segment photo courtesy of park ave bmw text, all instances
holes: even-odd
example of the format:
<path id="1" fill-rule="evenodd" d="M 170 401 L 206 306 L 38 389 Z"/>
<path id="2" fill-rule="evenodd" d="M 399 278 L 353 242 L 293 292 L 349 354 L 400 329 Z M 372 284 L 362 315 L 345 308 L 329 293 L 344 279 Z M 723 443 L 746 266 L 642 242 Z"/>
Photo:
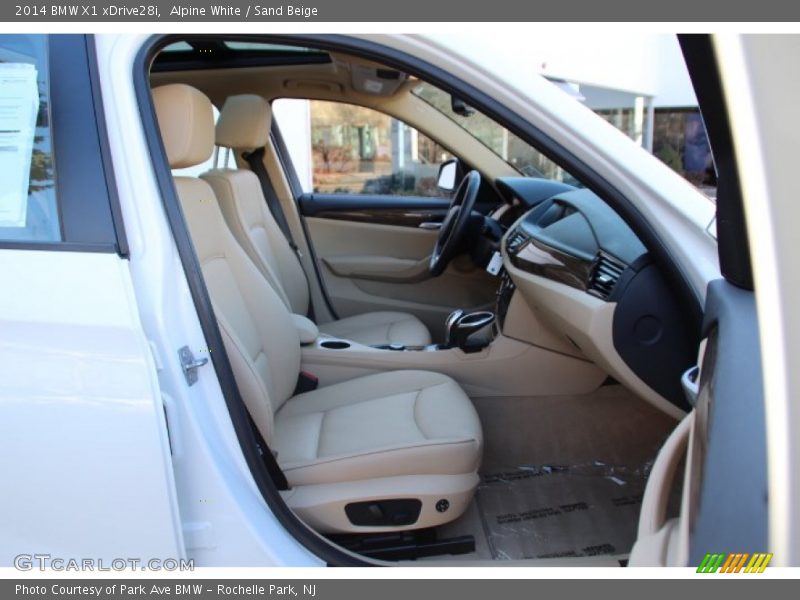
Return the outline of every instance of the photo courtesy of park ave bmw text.
<path id="1" fill-rule="evenodd" d="M 197 596 L 213 590 L 219 597 L 242 596 L 276 596 L 314 598 L 316 594 L 316 584 L 297 585 L 253 584 L 217 584 L 213 585 L 192 583 L 157 584 L 123 584 L 115 583 L 91 585 L 75 585 L 67 583 L 40 585 L 16 584 L 14 590 L 15 596 L 20 597 L 32 596 L 37 598 L 45 596 L 92 597 L 102 598 L 111 596 L 136 597 Z"/>
<path id="2" fill-rule="evenodd" d="M 680 0 L 644 5 L 630 0 L 472 3 L 356 0 L 299 3 L 195 0 L 130 2 L 53 0 L 0 6 L 0 509 L 0 598 L 290 598 L 304 599 L 444 597 L 551 594 L 585 596 L 605 587 L 667 599 L 711 580 L 726 593 L 752 593 L 748 586 L 785 586 L 800 575 L 800 336 L 795 163 L 800 134 L 795 105 L 800 93 L 800 7 L 771 0 L 748 6 Z"/>

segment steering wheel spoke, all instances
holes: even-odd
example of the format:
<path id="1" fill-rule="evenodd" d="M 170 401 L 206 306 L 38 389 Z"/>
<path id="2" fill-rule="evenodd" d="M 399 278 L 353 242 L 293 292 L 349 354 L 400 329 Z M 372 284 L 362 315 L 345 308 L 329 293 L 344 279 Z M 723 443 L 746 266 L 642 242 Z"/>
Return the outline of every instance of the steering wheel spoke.
<path id="1" fill-rule="evenodd" d="M 473 169 L 464 177 L 457 189 L 441 228 L 431 256 L 429 268 L 431 275 L 437 276 L 443 273 L 450 261 L 455 257 L 459 250 L 465 234 L 470 215 L 476 202 L 481 182 L 481 175 Z"/>

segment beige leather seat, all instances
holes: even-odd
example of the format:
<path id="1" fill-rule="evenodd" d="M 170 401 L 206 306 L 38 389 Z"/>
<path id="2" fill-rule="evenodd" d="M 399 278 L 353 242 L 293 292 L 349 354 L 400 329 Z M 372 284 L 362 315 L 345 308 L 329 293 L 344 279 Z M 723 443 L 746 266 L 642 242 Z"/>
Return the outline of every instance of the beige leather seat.
<path id="1" fill-rule="evenodd" d="M 175 177 L 175 184 L 239 389 L 260 432 L 276 454 L 292 490 L 283 493 L 288 505 L 312 526 L 323 532 L 386 531 L 436 526 L 462 515 L 476 488 L 482 445 L 481 424 L 469 399 L 453 380 L 441 374 L 419 371 L 396 371 L 359 378 L 292 397 L 300 367 L 301 354 L 298 334 L 283 300 L 279 297 L 228 230 L 210 184 L 199 178 Z M 153 96 L 166 152 L 172 169 L 200 164 L 210 156 L 213 146 L 213 119 L 210 101 L 201 92 L 187 85 L 175 84 L 153 89 Z M 409 520 L 409 505 L 394 515 L 391 500 L 420 502 L 419 515 Z M 347 513 L 354 507 L 380 524 L 354 525 Z"/>
<path id="2" fill-rule="evenodd" d="M 202 176 L 214 189 L 225 219 L 238 242 L 250 257 L 290 311 L 297 314 L 306 315 L 309 304 L 308 282 L 300 263 L 267 207 L 258 177 L 248 169 L 215 169 Z M 431 343 L 431 336 L 426 326 L 415 316 L 401 312 L 378 311 L 349 317 L 317 325 L 322 333 L 368 345 L 396 344 L 419 346 Z M 256 95 L 240 95 L 227 98 L 216 126 L 216 145 L 242 153 L 265 146 L 269 139 L 271 120 L 271 107 L 265 99 Z"/>

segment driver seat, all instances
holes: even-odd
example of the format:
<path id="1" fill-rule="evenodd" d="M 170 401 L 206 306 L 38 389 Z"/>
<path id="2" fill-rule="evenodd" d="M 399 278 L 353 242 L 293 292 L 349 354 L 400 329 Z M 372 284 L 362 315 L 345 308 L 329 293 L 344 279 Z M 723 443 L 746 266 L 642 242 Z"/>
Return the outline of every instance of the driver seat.
<path id="1" fill-rule="evenodd" d="M 291 313 L 306 315 L 309 307 L 309 289 L 307 279 L 297 255 L 292 249 L 268 207 L 257 175 L 249 169 L 214 169 L 201 176 L 213 188 L 226 222 L 234 236 Z M 406 346 L 423 346 L 431 343 L 431 336 L 427 328 L 417 317 L 406 313 L 390 311 L 379 311 L 356 315 L 317 325 L 321 333 L 367 345 L 399 344 Z M 223 106 L 215 129 L 216 145 L 242 153 L 265 147 L 268 142 L 271 125 L 271 107 L 265 99 L 256 95 L 248 94 L 228 97 Z"/>

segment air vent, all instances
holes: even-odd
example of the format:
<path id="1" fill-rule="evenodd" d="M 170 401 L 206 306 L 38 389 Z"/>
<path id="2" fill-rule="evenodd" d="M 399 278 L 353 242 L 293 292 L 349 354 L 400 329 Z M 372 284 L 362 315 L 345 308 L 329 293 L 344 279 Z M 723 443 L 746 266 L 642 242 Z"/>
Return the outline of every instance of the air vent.
<path id="1" fill-rule="evenodd" d="M 523 233 L 517 230 L 515 231 L 508 237 L 506 246 L 508 254 L 516 254 L 521 247 L 529 238 Z"/>
<path id="2" fill-rule="evenodd" d="M 601 298 L 606 299 L 610 296 L 622 273 L 626 267 L 620 263 L 603 254 L 598 254 L 593 263 L 589 277 L 587 288 L 588 292 Z"/>

